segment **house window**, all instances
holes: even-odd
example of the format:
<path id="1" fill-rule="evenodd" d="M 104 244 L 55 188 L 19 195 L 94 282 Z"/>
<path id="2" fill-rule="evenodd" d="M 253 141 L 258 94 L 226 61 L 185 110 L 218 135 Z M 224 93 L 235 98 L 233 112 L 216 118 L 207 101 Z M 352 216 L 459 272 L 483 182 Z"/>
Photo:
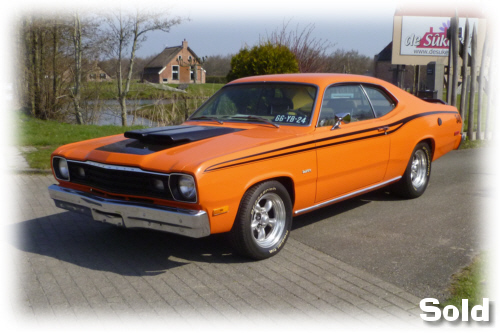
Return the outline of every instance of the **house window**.
<path id="1" fill-rule="evenodd" d="M 190 69 L 190 80 L 194 80 L 195 79 L 195 75 L 193 74 L 195 74 L 194 70 L 195 70 L 194 66 L 191 66 Z"/>
<path id="2" fill-rule="evenodd" d="M 174 65 L 173 67 L 172 65 L 172 80 L 179 80 L 179 67 L 178 65 Z"/>
<path id="3" fill-rule="evenodd" d="M 106 74 L 105 73 L 101 73 L 100 75 L 100 79 L 106 79 Z"/>
<path id="4" fill-rule="evenodd" d="M 90 79 L 91 79 L 95 80 L 96 78 L 96 74 L 94 73 L 89 75 Z"/>
<path id="5" fill-rule="evenodd" d="M 178 57 L 179 62 L 180 61 L 182 60 L 182 56 L 180 54 Z"/>
<path id="6" fill-rule="evenodd" d="M 168 82 L 168 78 L 163 78 L 163 83 L 167 83 Z"/>
<path id="7" fill-rule="evenodd" d="M 188 59 L 189 62 L 191 62 L 192 58 L 192 56 L 189 56 Z"/>

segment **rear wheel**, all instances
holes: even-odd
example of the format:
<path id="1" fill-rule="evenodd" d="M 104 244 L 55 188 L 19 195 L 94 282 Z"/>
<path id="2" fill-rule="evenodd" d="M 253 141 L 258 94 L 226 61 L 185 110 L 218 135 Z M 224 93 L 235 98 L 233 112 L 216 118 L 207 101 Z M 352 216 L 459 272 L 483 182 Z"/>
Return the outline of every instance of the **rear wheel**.
<path id="1" fill-rule="evenodd" d="M 249 189 L 245 194 L 240 205 L 236 219 L 230 234 L 231 242 L 233 246 L 240 254 L 257 260 L 269 258 L 279 252 L 287 240 L 291 228 L 292 218 L 292 206 L 289 194 L 283 185 L 276 181 L 267 181 L 256 185 Z"/>
<path id="2" fill-rule="evenodd" d="M 426 189 L 429 181 L 431 170 L 431 156 L 429 144 L 422 142 L 417 145 L 413 151 L 405 172 L 399 182 L 394 185 L 394 189 L 397 194 L 405 198 L 416 198 L 422 195 Z"/>

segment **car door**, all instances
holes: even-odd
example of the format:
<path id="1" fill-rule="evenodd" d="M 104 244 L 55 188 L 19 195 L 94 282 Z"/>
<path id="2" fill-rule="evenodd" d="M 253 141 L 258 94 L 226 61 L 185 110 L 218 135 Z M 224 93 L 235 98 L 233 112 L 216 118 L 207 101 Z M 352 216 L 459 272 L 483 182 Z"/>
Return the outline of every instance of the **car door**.
<path id="1" fill-rule="evenodd" d="M 374 111 L 365 89 L 361 84 L 336 84 L 327 88 L 324 94 L 315 135 L 318 169 L 316 202 L 320 202 L 347 194 L 380 182 L 384 179 L 387 165 L 389 159 L 390 141 L 389 135 L 386 135 L 387 129 L 381 121 L 375 117 Z M 346 124 L 342 123 L 338 128 L 334 128 L 336 115 L 350 113 L 351 121 Z"/>

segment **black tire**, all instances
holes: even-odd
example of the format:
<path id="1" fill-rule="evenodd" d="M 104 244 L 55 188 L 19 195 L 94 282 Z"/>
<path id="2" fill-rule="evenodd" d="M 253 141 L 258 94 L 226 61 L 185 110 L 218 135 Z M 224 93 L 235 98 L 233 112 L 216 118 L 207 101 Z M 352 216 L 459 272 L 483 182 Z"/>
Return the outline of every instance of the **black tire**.
<path id="1" fill-rule="evenodd" d="M 401 197 L 411 199 L 419 197 L 425 192 L 430 178 L 431 170 L 431 151 L 429 146 L 426 142 L 421 142 L 414 148 L 406 169 L 402 177 L 393 187 L 395 193 Z"/>
<path id="2" fill-rule="evenodd" d="M 292 205 L 290 197 L 287 191 L 283 185 L 277 181 L 268 181 L 254 185 L 248 190 L 243 197 L 232 229 L 230 233 L 230 240 L 233 247 L 239 254 L 257 260 L 265 259 L 274 256 L 282 249 L 288 238 L 290 233 L 292 222 Z"/>

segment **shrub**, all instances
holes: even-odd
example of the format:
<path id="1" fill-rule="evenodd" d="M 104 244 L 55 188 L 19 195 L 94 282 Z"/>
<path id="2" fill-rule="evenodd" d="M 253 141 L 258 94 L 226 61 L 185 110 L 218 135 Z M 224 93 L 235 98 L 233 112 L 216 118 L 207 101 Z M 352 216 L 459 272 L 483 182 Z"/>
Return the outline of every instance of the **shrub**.
<path id="1" fill-rule="evenodd" d="M 294 54 L 285 46 L 279 45 L 273 45 L 269 43 L 261 45 L 255 46 L 251 49 L 245 48 L 243 49 L 231 59 L 231 69 L 227 77 L 228 81 L 247 76 L 270 74 L 293 73 L 299 72 L 298 64 Z"/>

